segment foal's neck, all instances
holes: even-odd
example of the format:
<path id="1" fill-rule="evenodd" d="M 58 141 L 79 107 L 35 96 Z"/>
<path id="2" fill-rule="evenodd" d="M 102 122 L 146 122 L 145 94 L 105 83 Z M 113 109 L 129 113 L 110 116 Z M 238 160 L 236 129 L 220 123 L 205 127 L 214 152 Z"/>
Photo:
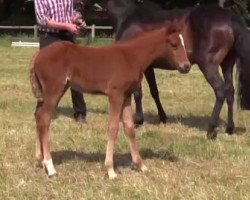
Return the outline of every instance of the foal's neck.
<path id="1" fill-rule="evenodd" d="M 150 32 L 152 33 L 147 33 L 143 36 L 132 41 L 131 42 L 127 47 L 126 45 L 126 51 L 127 55 L 132 59 L 131 65 L 132 65 L 137 68 L 142 72 L 144 72 L 151 63 L 156 59 L 161 57 L 165 55 L 166 49 L 166 42 L 167 38 L 165 29 L 160 29 L 162 30 L 157 30 Z"/>

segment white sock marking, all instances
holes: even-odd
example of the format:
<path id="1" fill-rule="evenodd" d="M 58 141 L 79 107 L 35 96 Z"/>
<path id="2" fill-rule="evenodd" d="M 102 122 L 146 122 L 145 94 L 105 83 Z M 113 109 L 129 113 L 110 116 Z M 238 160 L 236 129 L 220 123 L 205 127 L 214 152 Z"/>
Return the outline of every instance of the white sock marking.
<path id="1" fill-rule="evenodd" d="M 48 176 L 52 176 L 52 175 L 56 174 L 56 171 L 54 167 L 52 159 L 48 159 L 50 160 L 44 160 L 43 163 L 46 168 L 48 172 Z"/>

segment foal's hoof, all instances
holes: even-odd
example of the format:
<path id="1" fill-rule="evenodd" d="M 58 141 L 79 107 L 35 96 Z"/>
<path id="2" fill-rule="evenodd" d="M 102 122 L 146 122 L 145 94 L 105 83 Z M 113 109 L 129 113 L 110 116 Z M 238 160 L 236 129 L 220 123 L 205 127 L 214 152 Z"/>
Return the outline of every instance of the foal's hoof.
<path id="1" fill-rule="evenodd" d="M 43 165 L 44 169 L 48 176 L 50 178 L 54 177 L 56 174 L 57 173 L 54 167 L 52 159 L 48 159 L 50 160 L 45 160 L 43 161 Z"/>
<path id="2" fill-rule="evenodd" d="M 48 171 L 48 169 L 46 167 L 44 168 L 46 173 L 47 173 L 48 178 L 53 178 L 57 177 L 57 172 L 54 170 Z"/>
<path id="3" fill-rule="evenodd" d="M 109 173 L 108 171 L 108 176 L 109 180 L 112 180 L 117 178 L 117 173 L 116 175 L 115 171 L 110 171 Z"/>
<path id="4" fill-rule="evenodd" d="M 148 171 L 148 169 L 143 163 L 140 167 L 140 169 L 143 173 L 144 172 Z"/>
<path id="5" fill-rule="evenodd" d="M 211 131 L 213 132 L 208 132 L 207 135 L 207 139 L 214 140 L 217 138 L 217 132 L 215 131 Z"/>
<path id="6" fill-rule="evenodd" d="M 48 177 L 49 179 L 53 179 L 57 177 L 59 175 L 56 173 L 54 174 L 52 174 L 48 175 Z"/>
<path id="7" fill-rule="evenodd" d="M 35 168 L 43 168 L 43 165 L 42 161 L 38 160 L 36 160 L 35 163 Z"/>
<path id="8" fill-rule="evenodd" d="M 149 169 L 143 164 L 139 165 L 134 163 L 132 163 L 131 168 L 133 170 L 138 171 L 145 172 Z"/>

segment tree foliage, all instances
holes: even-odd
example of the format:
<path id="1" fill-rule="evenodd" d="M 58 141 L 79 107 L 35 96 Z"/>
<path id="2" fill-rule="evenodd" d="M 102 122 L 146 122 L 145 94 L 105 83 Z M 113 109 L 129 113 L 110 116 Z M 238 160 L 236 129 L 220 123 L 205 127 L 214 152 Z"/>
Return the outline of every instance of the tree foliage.
<path id="1" fill-rule="evenodd" d="M 242 16 L 243 18 L 249 22 L 250 20 L 250 4 L 249 0 L 227 0 L 225 4 L 226 7 L 230 7 L 233 10 L 238 14 Z"/>
<path id="2" fill-rule="evenodd" d="M 24 22 L 35 23 L 34 10 L 33 0 L 2 0 L 0 3 L 0 21 L 5 21 L 6 23 L 15 24 L 22 21 Z M 87 19 L 96 18 L 100 18 L 100 19 L 104 17 L 103 12 L 99 12 L 101 7 L 105 12 L 105 5 L 108 0 L 73 0 L 75 4 L 75 8 L 79 11 L 84 14 Z M 220 0 L 161 0 L 152 0 L 161 5 L 166 9 L 170 9 L 183 8 L 198 5 L 216 3 L 214 4 L 218 4 Z M 230 8 L 247 20 L 250 21 L 250 0 L 225 0 L 225 7 Z"/>

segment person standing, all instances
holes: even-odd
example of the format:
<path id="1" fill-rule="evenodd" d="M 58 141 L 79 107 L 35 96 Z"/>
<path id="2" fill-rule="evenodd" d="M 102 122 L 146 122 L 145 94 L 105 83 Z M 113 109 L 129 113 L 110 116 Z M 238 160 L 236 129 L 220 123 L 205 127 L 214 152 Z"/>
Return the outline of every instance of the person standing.
<path id="1" fill-rule="evenodd" d="M 73 10 L 73 0 L 35 0 L 35 11 L 37 22 L 40 26 L 39 31 L 40 35 L 39 44 L 41 49 L 57 41 L 68 41 L 74 43 L 74 39 L 75 35 L 79 34 L 80 29 L 85 27 L 86 25 L 82 18 L 81 14 Z M 81 123 L 86 123 L 86 106 L 85 102 L 83 98 L 83 94 L 78 92 L 71 88 L 71 94 L 74 112 L 74 116 L 75 120 Z"/>

